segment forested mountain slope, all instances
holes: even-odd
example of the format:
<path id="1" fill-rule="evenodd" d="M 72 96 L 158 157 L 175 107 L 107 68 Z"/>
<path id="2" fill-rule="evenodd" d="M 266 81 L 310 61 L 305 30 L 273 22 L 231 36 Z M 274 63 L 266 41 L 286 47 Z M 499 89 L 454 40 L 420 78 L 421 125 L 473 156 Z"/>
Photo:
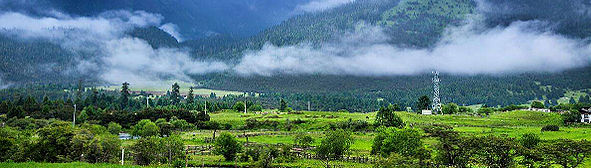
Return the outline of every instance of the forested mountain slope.
<path id="1" fill-rule="evenodd" d="M 252 12 L 225 1 L 215 5 L 210 1 L 154 1 L 143 3 L 136 1 L 112 1 L 112 3 L 103 3 L 53 0 L 44 2 L 64 11 L 70 11 L 77 15 L 95 15 L 104 10 L 121 9 L 142 9 L 165 15 L 164 23 L 169 22 L 179 23 L 181 32 L 186 31 L 202 38 L 180 41 L 156 26 L 135 28 L 125 33 L 125 37 L 132 37 L 144 40 L 153 48 L 169 48 L 187 50 L 193 60 L 221 61 L 231 66 L 240 61 L 245 52 L 258 51 L 266 44 L 280 47 L 309 43 L 315 47 L 338 40 L 346 32 L 355 32 L 360 24 L 380 27 L 388 37 L 388 44 L 404 48 L 431 50 L 438 42 L 447 28 L 464 24 L 467 18 L 479 14 L 488 27 L 503 27 L 517 21 L 530 21 L 537 20 L 554 24 L 548 28 L 557 34 L 580 39 L 586 39 L 591 35 L 590 31 L 591 20 L 584 10 L 579 10 L 570 3 L 545 0 L 539 3 L 535 1 L 519 1 L 487 0 L 488 5 L 483 6 L 472 0 L 359 0 L 325 11 L 302 13 L 280 22 L 261 23 L 255 18 L 248 16 Z M 208 88 L 266 93 L 261 99 L 274 100 L 282 96 L 293 102 L 313 99 L 324 104 L 326 108 L 345 107 L 349 102 L 359 105 L 376 104 L 382 99 L 411 106 L 420 95 L 431 95 L 431 74 L 423 74 L 403 76 L 370 76 L 306 74 L 294 75 L 283 74 L 268 76 L 242 76 L 230 69 L 223 72 L 189 75 L 197 82 Z M 486 103 L 492 105 L 502 105 L 523 103 L 529 100 L 542 98 L 550 100 L 554 103 L 567 91 L 591 88 L 589 80 L 591 70 L 587 68 L 575 68 L 556 73 L 520 73 L 504 75 L 471 75 L 467 76 L 446 74 L 442 75 L 442 96 L 444 101 L 466 104 Z M 89 59 L 95 54 L 74 52 L 47 41 L 39 40 L 21 40 L 8 36 L 3 36 L 0 40 L 1 58 L 3 63 L 0 68 L 3 80 L 18 83 L 50 83 L 71 82 L 88 75 L 88 79 L 97 78 L 93 75 L 81 74 L 73 68 L 80 60 Z M 296 5 L 308 1 L 274 1 L 258 8 L 269 7 L 276 11 L 258 11 L 257 14 L 265 13 L 286 12 Z M 235 13 L 229 13 L 216 20 L 206 20 L 211 18 L 197 18 L 198 15 L 211 16 L 211 11 L 234 10 Z M 208 36 L 203 35 L 203 30 L 214 29 L 237 29 L 212 33 Z M 241 22 L 226 22 L 236 13 L 243 16 L 237 16 Z M 217 6 L 203 11 L 190 11 L 190 9 L 206 7 Z M 244 26 L 240 24 L 262 25 L 269 28 Z M 253 1 L 254 5 L 265 4 L 266 0 Z M 220 5 L 230 6 L 230 9 L 220 9 Z M 237 30 L 244 31 L 244 34 L 230 33 Z M 548 85 L 552 86 L 551 90 L 540 89 Z M 582 6 L 590 4 L 581 1 Z M 208 25 L 211 21 L 217 24 Z M 564 13 L 560 11 L 574 11 Z M 505 8 L 509 6 L 517 8 Z"/>
<path id="2" fill-rule="evenodd" d="M 8 1 L 0 3 L 0 10 L 5 11 L 14 11 L 28 13 L 35 15 L 46 15 L 53 10 L 73 15 L 88 16 L 93 16 L 109 10 L 120 10 L 143 11 L 163 15 L 165 24 L 169 22 L 178 25 L 182 34 L 190 39 L 204 37 L 209 35 L 218 33 L 225 34 L 234 34 L 242 36 L 249 36 L 257 33 L 262 30 L 278 23 L 288 18 L 293 15 L 294 8 L 299 5 L 309 2 L 311 0 L 291 0 L 287 1 L 267 0 L 258 0 L 240 1 L 230 0 L 228 1 L 210 0 L 106 0 L 78 1 L 80 0 L 29 0 L 27 1 Z"/>

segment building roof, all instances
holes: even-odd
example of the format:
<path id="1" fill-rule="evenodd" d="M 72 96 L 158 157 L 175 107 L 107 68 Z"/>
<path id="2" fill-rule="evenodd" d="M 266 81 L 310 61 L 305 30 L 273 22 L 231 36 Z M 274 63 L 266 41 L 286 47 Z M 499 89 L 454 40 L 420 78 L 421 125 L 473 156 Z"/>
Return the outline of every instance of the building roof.
<path id="1" fill-rule="evenodd" d="M 580 112 L 584 113 L 591 114 L 591 107 L 587 109 L 584 108 L 580 110 L 582 111 Z"/>

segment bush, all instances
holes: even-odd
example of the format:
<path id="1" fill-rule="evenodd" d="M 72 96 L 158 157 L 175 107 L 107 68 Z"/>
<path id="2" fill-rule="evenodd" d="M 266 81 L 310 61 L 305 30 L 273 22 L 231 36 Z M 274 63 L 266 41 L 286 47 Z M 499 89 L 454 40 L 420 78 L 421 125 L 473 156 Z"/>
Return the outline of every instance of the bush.
<path id="1" fill-rule="evenodd" d="M 160 161 L 158 160 L 160 159 L 156 156 L 160 156 L 163 149 L 159 140 L 159 138 L 155 137 L 145 137 L 147 138 L 142 138 L 137 141 L 136 143 L 131 146 L 132 151 L 134 151 L 134 157 L 133 157 L 137 165 L 148 165 L 154 162 Z"/>
<path id="2" fill-rule="evenodd" d="M 541 130 L 542 131 L 559 131 L 559 126 L 555 125 L 546 125 L 548 126 L 544 126 Z"/>
<path id="3" fill-rule="evenodd" d="M 533 108 L 537 108 L 541 109 L 545 108 L 545 106 L 542 102 L 538 101 L 533 101 L 530 106 Z"/>
<path id="4" fill-rule="evenodd" d="M 271 120 L 258 121 L 258 120 L 254 118 L 250 118 L 245 120 L 245 128 L 248 129 L 262 128 L 267 129 L 274 129 L 278 127 L 280 122 Z"/>
<path id="5" fill-rule="evenodd" d="M 459 108 L 457 104 L 453 103 L 449 103 L 445 105 L 443 105 L 442 110 L 443 114 L 455 114 L 459 112 Z"/>
<path id="6" fill-rule="evenodd" d="M 143 119 L 134 126 L 133 126 L 131 134 L 134 136 L 148 137 L 151 136 L 158 136 L 160 131 L 160 129 L 156 124 L 151 121 L 147 119 Z"/>
<path id="7" fill-rule="evenodd" d="M 562 117 L 563 121 L 565 124 L 574 123 L 580 122 L 581 116 L 580 112 L 577 110 L 571 110 L 567 112 L 563 114 L 562 113 Z"/>
<path id="8" fill-rule="evenodd" d="M 185 161 L 181 159 L 178 159 L 174 161 L 172 165 L 173 168 L 184 168 L 185 166 Z"/>
<path id="9" fill-rule="evenodd" d="M 248 162 L 250 159 L 249 155 L 245 153 L 239 153 L 237 156 L 239 162 Z"/>
<path id="10" fill-rule="evenodd" d="M 244 102 L 240 101 L 236 102 L 233 106 L 232 109 L 236 110 L 238 112 L 244 112 L 245 106 Z"/>
<path id="11" fill-rule="evenodd" d="M 405 125 L 400 117 L 398 116 L 394 113 L 395 109 L 396 108 L 392 105 L 387 106 L 389 107 L 381 107 L 376 115 L 375 123 L 376 127 L 380 126 L 393 127 L 401 128 Z"/>
<path id="12" fill-rule="evenodd" d="M 108 132 L 114 135 L 118 135 L 121 132 L 122 126 L 117 123 L 113 122 L 110 122 L 108 125 Z"/>
<path id="13" fill-rule="evenodd" d="M 527 134 L 523 134 L 519 140 L 520 144 L 525 147 L 531 149 L 537 146 L 540 141 L 540 139 L 538 135 L 531 133 L 525 133 Z"/>
<path id="14" fill-rule="evenodd" d="M 334 124 L 330 124 L 329 126 L 331 130 L 340 129 L 342 129 L 354 131 L 363 131 L 368 130 L 372 128 L 370 124 L 367 121 L 363 120 L 357 120 L 353 121 L 352 119 L 347 120 L 349 121 L 344 121 L 338 122 Z"/>
<path id="15" fill-rule="evenodd" d="M 262 152 L 258 150 L 261 150 L 261 147 L 252 147 L 247 149 L 245 154 L 246 154 L 255 162 L 259 160 L 261 153 Z"/>
<path id="16" fill-rule="evenodd" d="M 483 107 L 479 109 L 478 108 L 478 113 L 482 115 L 488 115 L 494 112 L 494 109 L 492 108 Z"/>
<path id="17" fill-rule="evenodd" d="M 121 146 L 121 142 L 116 135 L 108 134 L 104 134 L 102 135 L 98 135 L 93 138 L 87 146 L 86 144 L 87 152 L 84 156 L 90 163 L 97 163 L 101 162 L 110 163 L 116 163 L 118 158 Z"/>
<path id="18" fill-rule="evenodd" d="M 230 133 L 224 132 L 215 140 L 215 142 L 214 147 L 215 145 L 214 153 L 219 155 L 223 155 L 226 161 L 233 161 L 235 158 L 237 153 L 238 153 L 243 150 L 242 149 L 242 145 L 236 140 L 235 136 L 231 135 Z"/>
<path id="19" fill-rule="evenodd" d="M 459 106 L 458 111 L 460 113 L 472 113 L 473 111 L 471 108 L 463 106 Z"/>
<path id="20" fill-rule="evenodd" d="M 321 158 L 328 159 L 340 159 L 342 155 L 346 153 L 349 149 L 354 140 L 352 136 L 351 137 L 351 132 L 339 129 L 340 130 L 331 131 L 327 132 L 325 138 L 322 140 L 320 145 L 316 148 L 317 152 L 317 153 Z"/>
<path id="21" fill-rule="evenodd" d="M 418 129 L 405 129 L 387 128 L 380 131 L 376 137 L 374 138 L 374 142 L 372 146 L 371 154 L 388 157 L 392 153 L 400 154 L 401 156 L 410 157 L 415 157 L 419 156 L 419 149 L 423 148 L 423 143 L 421 140 L 422 136 Z"/>
<path id="22" fill-rule="evenodd" d="M 310 144 L 314 143 L 314 139 L 309 135 L 304 133 L 299 133 L 301 134 L 297 134 L 294 140 L 296 145 L 300 146 L 305 148 L 310 146 Z"/>
<path id="23" fill-rule="evenodd" d="M 430 125 L 429 125 L 421 127 L 421 128 L 426 134 L 426 136 L 431 137 L 448 138 L 449 135 L 450 137 L 450 134 L 454 134 L 453 131 L 453 127 L 443 124 L 432 124 Z"/>
<path id="24" fill-rule="evenodd" d="M 257 104 L 253 105 L 248 107 L 248 111 L 250 111 L 259 112 L 263 110 L 262 106 Z"/>
<path id="25" fill-rule="evenodd" d="M 184 147 L 184 142 L 178 135 L 173 135 L 165 138 L 156 137 L 152 136 L 153 137 L 142 138 L 132 145 L 131 148 L 134 154 L 134 158 L 137 165 L 148 165 L 154 163 L 165 163 L 174 164 L 173 161 L 185 158 Z"/>

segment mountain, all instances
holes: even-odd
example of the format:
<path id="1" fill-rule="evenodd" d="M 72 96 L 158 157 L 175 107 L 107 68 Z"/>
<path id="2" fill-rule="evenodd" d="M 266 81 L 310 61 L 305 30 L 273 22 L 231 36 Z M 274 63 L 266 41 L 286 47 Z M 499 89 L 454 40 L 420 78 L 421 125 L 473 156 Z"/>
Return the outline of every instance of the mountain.
<path id="1" fill-rule="evenodd" d="M 394 0 L 360 0 L 323 12 L 301 14 L 284 21 L 280 24 L 264 30 L 256 35 L 246 38 L 225 35 L 213 36 L 206 39 L 192 40 L 187 41 L 182 45 L 192 48 L 194 57 L 199 58 L 227 60 L 235 60 L 240 58 L 243 51 L 248 50 L 258 50 L 267 43 L 277 46 L 293 45 L 305 42 L 311 42 L 315 44 L 332 41 L 346 32 L 353 31 L 359 23 L 384 26 L 385 33 L 389 35 L 391 44 L 395 45 L 417 47 L 428 47 L 436 43 L 447 26 L 458 26 L 467 15 L 475 13 L 476 2 L 469 0 L 406 0 L 402 1 Z M 216 45 L 207 44 L 214 40 Z"/>
<path id="2" fill-rule="evenodd" d="M 15 11 L 32 14 L 40 16 L 51 14 L 53 10 L 64 13 L 82 16 L 95 16 L 105 11 L 114 10 L 147 11 L 146 12 L 161 14 L 164 18 L 163 22 L 168 23 L 173 23 L 179 26 L 181 34 L 190 39 L 205 37 L 214 34 L 233 34 L 241 36 L 249 36 L 257 33 L 264 29 L 277 24 L 293 15 L 298 14 L 294 10 L 299 5 L 309 2 L 311 0 L 291 0 L 287 1 L 265 0 L 250 0 L 246 1 L 240 0 L 132 0 L 93 0 L 89 1 L 69 0 L 29 0 L 27 1 L 6 1 L 0 2 L 0 10 L 5 11 Z"/>
<path id="3" fill-rule="evenodd" d="M 357 31 L 359 24 L 378 26 L 384 31 L 388 44 L 407 49 L 433 50 L 449 28 L 464 25 L 467 19 L 478 15 L 485 24 L 483 29 L 501 29 L 517 22 L 539 22 L 546 24 L 551 34 L 586 40 L 591 35 L 587 25 L 591 25 L 586 1 L 557 2 L 545 0 L 538 4 L 536 0 L 522 1 L 489 0 L 483 1 L 461 0 L 358 0 L 328 10 L 304 13 L 292 13 L 298 4 L 310 2 L 306 0 L 286 1 L 256 0 L 252 1 L 215 1 L 211 0 L 195 1 L 184 0 L 116 1 L 79 1 L 51 0 L 40 2 L 41 6 L 48 6 L 80 16 L 94 16 L 106 10 L 143 10 L 164 15 L 164 23 L 171 22 L 178 25 L 182 33 L 189 40 L 180 41 L 157 26 L 139 27 L 126 32 L 126 36 L 144 40 L 154 49 L 162 48 L 187 49 L 192 59 L 202 61 L 221 61 L 231 66 L 237 64 L 247 51 L 260 51 L 265 44 L 281 47 L 309 43 L 314 47 L 337 41 L 344 34 Z M 405 75 L 382 75 L 370 76 L 307 74 L 282 74 L 270 76 L 242 76 L 232 72 L 226 71 L 189 76 L 206 88 L 264 93 L 258 98 L 265 102 L 275 102 L 279 96 L 293 102 L 301 102 L 291 104 L 299 109 L 304 100 L 314 99 L 316 104 L 323 104 L 322 109 L 347 108 L 351 111 L 370 106 L 375 109 L 383 101 L 413 106 L 415 100 L 421 95 L 431 95 L 431 74 Z M 493 105 L 521 104 L 533 99 L 547 99 L 555 103 L 569 92 L 591 88 L 588 78 L 591 70 L 587 67 L 568 68 L 556 73 L 519 73 L 503 75 L 460 75 L 448 74 L 442 75 L 442 97 L 445 102 L 456 102 L 462 104 L 477 104 L 482 103 Z M 64 49 L 48 41 L 38 40 L 19 40 L 13 37 L 7 36 L 0 38 L 1 59 L 3 63 L 0 68 L 4 80 L 17 83 L 69 82 L 83 75 L 68 70 L 78 59 L 88 59 L 93 54 L 78 53 Z M 34 7 L 16 3 L 2 6 L 3 10 L 24 11 L 38 15 L 47 15 Z"/>

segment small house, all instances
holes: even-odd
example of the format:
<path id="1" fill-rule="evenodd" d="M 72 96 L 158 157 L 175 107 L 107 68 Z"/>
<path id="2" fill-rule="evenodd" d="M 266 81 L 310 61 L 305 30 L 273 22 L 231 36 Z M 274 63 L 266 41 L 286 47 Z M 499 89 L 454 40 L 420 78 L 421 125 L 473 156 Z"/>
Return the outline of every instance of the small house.
<path id="1" fill-rule="evenodd" d="M 587 109 L 582 109 L 581 112 L 581 122 L 586 123 L 591 123 L 591 108 Z"/>
<path id="2" fill-rule="evenodd" d="M 552 111 L 549 109 L 544 109 L 534 108 L 530 108 L 526 110 L 531 111 L 545 112 L 548 113 Z"/>
<path id="3" fill-rule="evenodd" d="M 432 115 L 432 110 L 423 110 L 421 111 L 423 115 Z"/>

